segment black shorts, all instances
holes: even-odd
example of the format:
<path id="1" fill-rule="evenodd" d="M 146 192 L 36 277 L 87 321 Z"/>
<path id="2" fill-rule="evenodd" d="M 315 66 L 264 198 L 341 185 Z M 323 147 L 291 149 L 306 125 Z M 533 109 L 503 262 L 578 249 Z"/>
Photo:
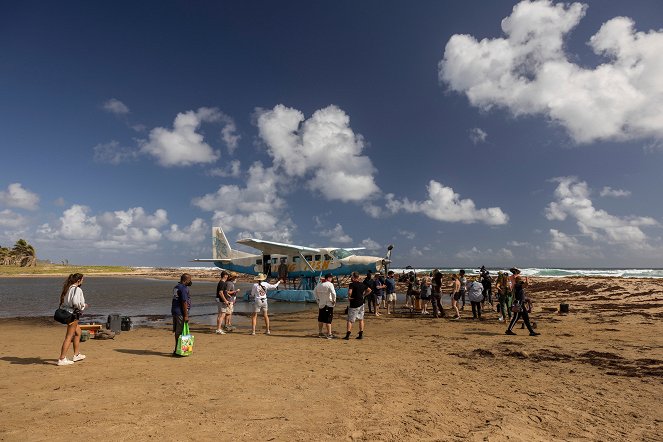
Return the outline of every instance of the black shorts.
<path id="1" fill-rule="evenodd" d="M 462 293 L 460 292 L 456 292 L 453 296 L 454 300 L 458 301 L 459 300 L 461 299 Z"/>
<path id="2" fill-rule="evenodd" d="M 324 307 L 319 309 L 318 322 L 324 323 L 326 324 L 330 324 L 332 323 L 333 315 L 333 307 L 326 306 Z"/>

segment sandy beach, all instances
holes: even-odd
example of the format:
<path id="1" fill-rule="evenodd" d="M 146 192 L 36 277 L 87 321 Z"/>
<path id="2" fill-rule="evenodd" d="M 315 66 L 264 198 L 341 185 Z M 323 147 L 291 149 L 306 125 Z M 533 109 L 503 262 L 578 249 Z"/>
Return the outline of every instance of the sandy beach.
<path id="1" fill-rule="evenodd" d="M 0 360 L 0 440 L 68 440 L 73 438 L 117 440 L 448 440 L 494 441 L 607 440 L 660 440 L 663 430 L 663 280 L 652 279 L 579 278 L 535 279 L 528 292 L 536 300 L 533 316 L 541 336 L 531 337 L 517 326 L 517 336 L 504 336 L 505 324 L 497 322 L 497 313 L 488 310 L 483 321 L 472 321 L 468 304 L 460 321 L 426 318 L 405 312 L 389 317 L 367 317 L 365 340 L 318 339 L 316 317 L 310 313 L 272 315 L 272 335 L 249 336 L 245 328 L 223 336 L 212 334 L 212 327 L 195 325 L 195 354 L 187 358 L 172 358 L 172 335 L 167 328 L 140 328 L 119 334 L 114 340 L 91 340 L 81 344 L 87 359 L 67 368 L 55 365 L 65 328 L 48 319 L 1 319 L 5 343 Z M 336 310 L 333 329 L 341 337 L 346 327 L 341 305 Z M 570 303 L 570 313 L 562 316 L 555 311 L 562 300 Z"/>

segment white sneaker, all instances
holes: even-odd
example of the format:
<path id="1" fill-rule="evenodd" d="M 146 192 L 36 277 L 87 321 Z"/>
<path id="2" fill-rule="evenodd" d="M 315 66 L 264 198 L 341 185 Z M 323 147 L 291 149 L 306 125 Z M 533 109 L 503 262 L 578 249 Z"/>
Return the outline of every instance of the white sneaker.
<path id="1" fill-rule="evenodd" d="M 249 334 L 254 335 L 256 334 L 255 331 L 253 331 Z"/>
<path id="2" fill-rule="evenodd" d="M 498 320 L 498 321 L 503 322 L 504 322 L 504 318 L 503 317 L 499 317 Z"/>
<path id="3" fill-rule="evenodd" d="M 79 353 L 78 355 L 74 355 L 73 360 L 73 362 L 76 362 L 84 360 L 87 357 L 84 355 Z"/>
<path id="4" fill-rule="evenodd" d="M 270 330 L 268 330 L 264 333 L 267 335 L 271 335 L 271 334 Z"/>
<path id="5" fill-rule="evenodd" d="M 218 334 L 222 335 L 226 334 L 226 332 L 220 329 L 217 329 L 215 333 Z"/>
<path id="6" fill-rule="evenodd" d="M 66 358 L 60 359 L 58 360 L 57 364 L 58 366 L 73 365 L 74 363 L 74 361 L 70 360 L 65 357 Z"/>

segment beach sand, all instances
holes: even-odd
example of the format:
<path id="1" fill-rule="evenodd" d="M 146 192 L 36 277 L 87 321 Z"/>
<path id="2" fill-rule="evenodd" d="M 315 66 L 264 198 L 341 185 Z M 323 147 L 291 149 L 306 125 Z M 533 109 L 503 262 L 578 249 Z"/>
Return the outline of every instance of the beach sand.
<path id="1" fill-rule="evenodd" d="M 272 335 L 248 336 L 246 328 L 223 336 L 212 334 L 212 327 L 194 325 L 195 354 L 186 358 L 172 358 L 173 335 L 165 328 L 141 328 L 120 334 L 113 340 L 91 340 L 81 344 L 87 359 L 67 368 L 55 366 L 65 328 L 48 319 L 0 319 L 4 343 L 0 358 L 0 440 L 67 440 L 73 437 L 89 440 L 420 440 L 521 441 L 582 440 L 661 440 L 663 432 L 663 280 L 595 278 L 562 279 L 536 279 L 528 291 L 536 302 L 533 317 L 542 336 L 531 337 L 517 326 L 517 336 L 504 336 L 506 325 L 497 321 L 495 312 L 486 312 L 484 321 L 472 321 L 468 304 L 460 321 L 399 314 L 393 317 L 368 317 L 364 340 L 325 340 L 317 338 L 317 320 L 312 312 L 272 316 Z M 337 308 L 333 328 L 337 335 L 344 336 L 343 305 Z M 570 314 L 560 315 L 554 311 L 563 300 L 570 304 Z"/>

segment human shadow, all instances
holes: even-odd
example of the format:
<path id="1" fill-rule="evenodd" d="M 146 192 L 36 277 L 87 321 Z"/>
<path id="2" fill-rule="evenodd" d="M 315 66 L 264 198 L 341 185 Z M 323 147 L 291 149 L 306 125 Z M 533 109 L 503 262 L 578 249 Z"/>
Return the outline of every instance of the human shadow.
<path id="1" fill-rule="evenodd" d="M 37 357 L 32 357 L 24 358 L 9 356 L 4 356 L 0 358 L 1 360 L 8 362 L 11 364 L 26 365 L 32 365 L 51 364 L 56 363 L 58 359 L 45 359 Z"/>
<path id="2" fill-rule="evenodd" d="M 142 349 L 115 349 L 116 352 L 141 356 L 154 356 L 171 357 L 173 353 Z"/>

